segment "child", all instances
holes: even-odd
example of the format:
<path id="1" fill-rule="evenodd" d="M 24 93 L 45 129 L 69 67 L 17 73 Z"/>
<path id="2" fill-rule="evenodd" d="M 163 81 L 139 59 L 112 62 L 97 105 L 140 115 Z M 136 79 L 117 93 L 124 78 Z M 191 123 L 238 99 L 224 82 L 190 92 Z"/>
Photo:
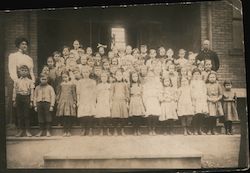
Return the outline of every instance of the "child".
<path id="1" fill-rule="evenodd" d="M 99 122 L 100 128 L 101 128 L 100 135 L 103 136 L 104 132 L 104 127 L 108 125 L 108 121 L 111 115 L 110 111 L 111 105 L 111 84 L 108 83 L 108 74 L 106 73 L 102 73 L 101 76 L 101 83 L 98 84 L 96 88 L 96 95 L 97 100 L 96 101 L 96 110 L 95 115 Z M 107 135 L 112 135 L 110 134 L 110 130 L 108 127 L 107 129 Z"/>
<path id="2" fill-rule="evenodd" d="M 94 59 L 93 57 L 94 61 L 94 65 L 96 66 L 100 66 L 102 61 L 102 59 L 100 53 L 96 53 Z"/>
<path id="3" fill-rule="evenodd" d="M 188 61 L 185 57 L 186 53 L 187 52 L 183 49 L 180 49 L 179 52 L 178 56 L 180 57 L 176 60 L 175 59 L 175 63 L 177 66 L 177 71 L 179 71 L 181 67 L 187 66 L 186 65 Z"/>
<path id="4" fill-rule="evenodd" d="M 134 72 L 133 72 L 131 76 L 132 79 L 130 91 L 131 96 L 130 100 L 129 111 L 129 115 L 131 118 L 134 129 L 134 135 L 141 135 L 140 130 L 141 122 L 143 121 L 142 117 L 145 116 L 145 108 L 142 99 L 142 87 L 139 81 L 139 77 L 138 73 Z"/>
<path id="5" fill-rule="evenodd" d="M 55 62 L 55 66 L 57 67 L 60 63 L 60 59 L 62 59 L 61 54 L 60 52 L 56 51 L 54 52 L 53 53 L 53 58 Z"/>
<path id="6" fill-rule="evenodd" d="M 222 94 L 222 89 L 220 85 L 217 81 L 217 76 L 216 72 L 212 71 L 211 71 L 208 76 L 207 83 L 207 93 L 208 99 L 207 97 L 208 103 L 208 111 L 209 115 L 208 120 L 208 130 L 207 134 L 211 134 L 214 135 L 216 134 L 215 130 L 217 118 L 224 115 L 222 106 L 221 101 L 223 93 Z"/>
<path id="7" fill-rule="evenodd" d="M 204 72 L 206 72 L 202 74 L 204 75 L 201 77 L 203 77 L 205 82 L 206 82 L 208 78 L 208 74 L 212 71 L 212 61 L 210 59 L 206 59 L 204 63 Z"/>
<path id="8" fill-rule="evenodd" d="M 22 65 L 19 69 L 20 77 L 14 83 L 13 92 L 13 96 L 12 100 L 13 102 L 13 106 L 16 107 L 17 113 L 17 119 L 19 131 L 17 132 L 16 137 L 18 137 L 22 136 L 23 132 L 25 131 L 26 136 L 30 137 L 32 136 L 30 132 L 30 116 L 29 112 L 31 107 L 32 107 L 33 95 L 34 84 L 32 80 L 27 77 L 31 74 L 29 74 L 29 70 L 28 66 L 24 65 Z"/>
<path id="9" fill-rule="evenodd" d="M 146 111 L 145 116 L 147 117 L 149 130 L 149 135 L 154 135 L 156 134 L 155 130 L 159 117 L 161 114 L 161 109 L 159 100 L 160 94 L 160 93 L 162 90 L 162 83 L 161 83 L 159 78 L 156 78 L 156 77 L 153 71 L 149 70 L 151 71 L 148 71 L 147 76 L 145 82 L 143 86 L 143 103 L 144 101 Z"/>
<path id="10" fill-rule="evenodd" d="M 78 81 L 77 86 L 77 99 L 78 107 L 77 116 L 80 120 L 82 130 L 81 131 L 81 135 L 83 136 L 87 134 L 88 131 L 88 135 L 91 136 L 93 135 L 93 130 L 91 126 L 93 125 L 95 112 L 96 100 L 96 81 L 92 79 L 89 78 L 90 73 L 88 69 L 84 68 L 82 70 L 82 74 L 83 78 Z"/>
<path id="11" fill-rule="evenodd" d="M 200 70 L 196 68 L 196 69 L 193 70 L 192 75 L 193 77 L 190 84 L 191 92 L 191 96 L 192 102 L 194 109 L 194 117 L 192 121 L 193 121 L 194 129 L 194 134 L 197 135 L 197 134 L 201 135 L 205 134 L 202 131 L 202 123 L 206 114 L 208 113 L 207 96 L 207 90 L 205 82 L 201 79 L 201 74 Z"/>
<path id="12" fill-rule="evenodd" d="M 47 60 L 47 64 L 49 69 L 48 80 L 49 83 L 53 88 L 55 90 L 57 86 L 56 81 L 56 75 L 55 60 L 54 61 L 53 57 L 48 57 Z"/>
<path id="13" fill-rule="evenodd" d="M 146 65 L 149 70 L 153 70 L 156 66 L 160 66 L 161 65 L 161 61 L 157 58 L 156 57 L 156 50 L 154 49 L 150 49 L 149 54 L 150 59 L 147 60 Z"/>
<path id="14" fill-rule="evenodd" d="M 202 61 L 198 63 L 197 67 L 201 72 L 201 77 L 203 81 L 206 81 L 207 75 L 207 73 L 204 68 L 204 61 Z"/>
<path id="15" fill-rule="evenodd" d="M 63 46 L 63 47 L 62 53 L 63 57 L 65 64 L 67 59 L 68 59 L 70 52 L 70 48 L 67 46 Z"/>
<path id="16" fill-rule="evenodd" d="M 236 93 L 232 91 L 232 82 L 229 80 L 225 80 L 224 83 L 224 87 L 225 89 L 223 95 L 223 103 L 224 117 L 225 121 L 224 124 L 225 130 L 227 135 L 231 135 L 233 134 L 232 129 L 232 121 L 239 121 L 238 115 L 236 107 L 237 107 L 237 100 Z"/>
<path id="17" fill-rule="evenodd" d="M 174 120 L 177 120 L 178 118 L 176 110 L 176 105 L 177 95 L 176 91 L 173 87 L 170 78 L 164 78 L 163 81 L 163 86 L 164 86 L 159 99 L 161 104 L 161 115 L 159 119 L 160 121 L 164 121 L 164 124 L 168 125 L 170 134 L 174 133 L 173 132 L 173 126 Z M 166 135 L 167 134 L 167 130 L 163 133 Z"/>
<path id="18" fill-rule="evenodd" d="M 173 64 L 174 59 L 173 54 L 174 56 L 174 53 L 172 49 L 171 48 L 167 50 L 166 55 L 167 56 L 166 59 L 165 63 L 172 62 Z"/>
<path id="19" fill-rule="evenodd" d="M 177 89 L 178 81 L 178 71 L 177 73 L 176 68 L 175 63 L 174 65 L 173 63 L 168 66 L 168 71 L 164 71 L 163 74 L 163 76 L 171 79 L 172 84 L 175 89 Z"/>
<path id="20" fill-rule="evenodd" d="M 79 54 L 78 50 L 79 52 L 80 44 L 78 40 L 75 40 L 73 43 L 73 49 L 70 50 L 70 53 L 73 53 L 74 57 L 76 60 L 76 61 L 80 58 Z"/>
<path id="21" fill-rule="evenodd" d="M 145 45 L 141 45 L 140 48 L 140 52 L 141 52 L 140 56 L 141 58 L 139 59 L 144 59 L 144 64 L 146 64 L 147 60 L 150 59 L 150 58 L 147 53 L 147 46 Z"/>
<path id="22" fill-rule="evenodd" d="M 117 136 L 118 134 L 117 130 L 118 124 L 120 124 L 121 130 L 121 135 L 125 136 L 124 127 L 124 126 L 126 122 L 126 118 L 128 118 L 128 106 L 129 96 L 129 92 L 127 84 L 123 82 L 122 77 L 122 73 L 120 69 L 118 70 L 117 70 L 115 74 L 116 82 L 115 81 L 112 85 L 111 92 L 112 103 L 111 110 L 111 117 L 113 122 L 114 130 L 114 135 Z"/>
<path id="23" fill-rule="evenodd" d="M 181 85 L 179 89 L 178 87 L 178 96 L 179 94 L 177 110 L 178 116 L 180 118 L 182 126 L 184 127 L 184 135 L 190 135 L 191 133 L 190 129 L 189 128 L 191 124 L 192 118 L 192 117 L 194 114 L 194 112 L 191 97 L 191 91 L 189 83 L 189 81 L 187 78 L 183 77 L 181 80 Z"/>
<path id="24" fill-rule="evenodd" d="M 186 65 L 186 69 L 187 67 L 188 71 L 191 71 L 192 73 L 193 69 L 197 68 L 196 63 L 196 58 L 197 54 L 193 53 L 192 53 L 188 55 L 188 61 Z"/>
<path id="25" fill-rule="evenodd" d="M 45 126 L 46 128 L 46 136 L 49 137 L 51 136 L 50 130 L 51 128 L 52 117 L 51 113 L 53 110 L 55 102 L 55 94 L 54 90 L 52 86 L 48 84 L 48 76 L 42 73 L 41 75 L 40 73 L 40 85 L 39 85 L 35 88 L 34 95 L 33 104 L 34 102 L 34 108 L 37 113 L 38 111 L 38 120 L 40 129 L 39 133 L 35 136 L 40 137 L 43 133 Z"/>
<path id="26" fill-rule="evenodd" d="M 82 69 L 87 68 L 85 69 L 91 70 L 91 68 L 88 64 L 88 60 L 86 55 L 84 55 L 80 57 L 80 64 L 78 64 L 78 65 L 80 69 L 80 73 L 82 70 Z"/>
<path id="27" fill-rule="evenodd" d="M 76 96 L 76 86 L 70 81 L 69 72 L 67 71 L 63 71 L 62 74 L 62 82 L 59 86 L 56 98 L 57 104 L 57 109 L 56 116 L 61 117 L 63 124 L 64 132 L 63 137 L 67 136 L 67 137 L 71 136 L 71 128 L 73 121 L 74 117 L 76 117 L 76 105 L 77 101 Z"/>
<path id="28" fill-rule="evenodd" d="M 86 55 L 92 57 L 93 52 L 91 47 L 87 47 L 86 50 Z"/>
<path id="29" fill-rule="evenodd" d="M 158 50 L 158 57 L 160 60 L 162 64 L 164 64 L 166 60 L 167 56 L 166 58 L 166 51 L 164 47 L 160 47 Z"/>

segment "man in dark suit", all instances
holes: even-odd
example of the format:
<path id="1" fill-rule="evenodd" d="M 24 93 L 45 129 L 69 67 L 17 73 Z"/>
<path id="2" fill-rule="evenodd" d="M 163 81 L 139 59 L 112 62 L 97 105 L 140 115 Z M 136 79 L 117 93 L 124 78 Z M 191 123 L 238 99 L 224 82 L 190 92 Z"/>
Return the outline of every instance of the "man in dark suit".
<path id="1" fill-rule="evenodd" d="M 212 69 L 213 71 L 217 71 L 219 68 L 220 64 L 219 59 L 217 53 L 211 50 L 210 47 L 210 41 L 208 40 L 204 40 L 203 44 L 203 48 L 199 54 L 198 54 L 196 58 L 197 62 L 207 60 L 205 59 L 210 59 L 212 63 Z"/>

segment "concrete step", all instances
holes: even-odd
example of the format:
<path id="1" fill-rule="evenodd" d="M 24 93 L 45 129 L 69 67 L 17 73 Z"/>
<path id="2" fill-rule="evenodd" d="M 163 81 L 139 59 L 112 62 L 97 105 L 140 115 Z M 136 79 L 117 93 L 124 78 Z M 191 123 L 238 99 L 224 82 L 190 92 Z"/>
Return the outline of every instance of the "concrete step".
<path id="1" fill-rule="evenodd" d="M 201 168 L 201 161 L 202 153 L 189 147 L 187 147 L 180 143 L 176 140 L 168 141 L 164 140 L 165 144 L 161 143 L 160 145 L 167 147 L 161 148 L 157 143 L 152 141 L 152 139 L 149 140 L 141 138 L 144 142 L 137 142 L 138 140 L 130 141 L 134 138 L 120 140 L 119 142 L 111 146 L 107 143 L 93 143 L 89 145 L 83 138 L 79 139 L 75 142 L 78 144 L 73 147 L 65 148 L 65 146 L 59 146 L 53 151 L 44 155 L 44 168 L 72 168 L 95 169 L 129 169 L 151 169 L 156 168 L 167 169 L 180 169 Z M 73 143 L 73 140 L 78 138 L 71 138 L 70 143 Z"/>
<path id="2" fill-rule="evenodd" d="M 62 136 L 63 134 L 63 127 L 61 126 L 53 126 L 52 129 L 52 135 L 58 136 Z M 173 133 L 176 134 L 183 134 L 184 130 L 182 126 L 180 125 L 175 125 L 173 128 Z M 240 122 L 234 122 L 233 125 L 233 133 L 236 134 L 240 134 Z M 218 123 L 216 128 L 216 132 L 220 134 L 225 134 L 225 130 L 223 125 L 224 124 Z M 71 131 L 72 135 L 80 135 L 81 130 L 80 126 L 73 126 Z M 14 128 L 9 128 L 11 129 L 7 129 L 7 136 L 14 136 L 17 132 L 18 131 Z M 131 126 L 125 126 L 125 133 L 128 135 L 132 135 L 133 133 L 133 127 Z M 157 126 L 156 131 L 157 134 L 163 134 L 166 129 L 166 128 L 161 126 Z M 39 127 L 37 126 L 32 126 L 31 129 L 32 136 L 38 133 L 39 131 Z M 146 126 L 141 126 L 140 130 L 141 130 L 142 135 L 147 135 L 148 133 L 148 127 Z M 98 135 L 100 132 L 100 127 L 98 126 L 93 127 L 94 135 Z M 111 126 L 110 131 L 111 129 L 111 133 L 113 133 L 113 129 Z M 204 131 L 205 133 L 205 129 L 204 127 Z"/>
<path id="3" fill-rule="evenodd" d="M 146 135 L 138 136 L 127 135 L 125 136 L 80 136 L 79 135 L 68 137 L 57 136 L 47 137 L 25 137 L 19 138 L 8 136 L 6 143 L 7 168 L 13 169 L 14 168 L 86 168 L 127 168 L 131 169 L 136 168 L 171 168 L 178 167 L 178 169 L 193 168 L 200 168 L 200 163 L 199 158 L 201 155 L 201 168 L 224 168 L 237 167 L 238 161 L 240 142 L 240 135 L 200 135 L 196 136 L 172 135 L 165 136 L 161 135 L 151 136 Z"/>

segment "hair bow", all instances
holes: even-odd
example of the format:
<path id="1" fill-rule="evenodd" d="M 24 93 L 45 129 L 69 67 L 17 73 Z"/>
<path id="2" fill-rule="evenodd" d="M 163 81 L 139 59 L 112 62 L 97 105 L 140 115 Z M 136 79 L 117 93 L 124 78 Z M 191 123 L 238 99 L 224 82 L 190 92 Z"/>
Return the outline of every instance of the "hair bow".
<path id="1" fill-rule="evenodd" d="M 105 45 L 98 43 L 97 48 L 104 47 L 102 48 L 107 48 L 107 45 Z"/>

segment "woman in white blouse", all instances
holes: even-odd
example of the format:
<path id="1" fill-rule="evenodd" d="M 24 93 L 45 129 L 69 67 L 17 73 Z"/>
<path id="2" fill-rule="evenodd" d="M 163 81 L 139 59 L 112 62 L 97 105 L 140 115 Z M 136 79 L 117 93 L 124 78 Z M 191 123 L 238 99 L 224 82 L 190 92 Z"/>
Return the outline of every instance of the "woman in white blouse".
<path id="1" fill-rule="evenodd" d="M 29 69 L 31 79 L 35 82 L 35 78 L 33 70 L 34 67 L 33 60 L 29 55 L 28 57 L 27 53 L 28 45 L 29 43 L 27 39 L 22 37 L 20 37 L 16 39 L 15 44 L 18 49 L 18 51 L 9 55 L 9 61 L 8 66 L 10 77 L 14 82 L 19 78 L 19 74 L 18 70 L 20 66 L 25 65 L 27 65 Z"/>

